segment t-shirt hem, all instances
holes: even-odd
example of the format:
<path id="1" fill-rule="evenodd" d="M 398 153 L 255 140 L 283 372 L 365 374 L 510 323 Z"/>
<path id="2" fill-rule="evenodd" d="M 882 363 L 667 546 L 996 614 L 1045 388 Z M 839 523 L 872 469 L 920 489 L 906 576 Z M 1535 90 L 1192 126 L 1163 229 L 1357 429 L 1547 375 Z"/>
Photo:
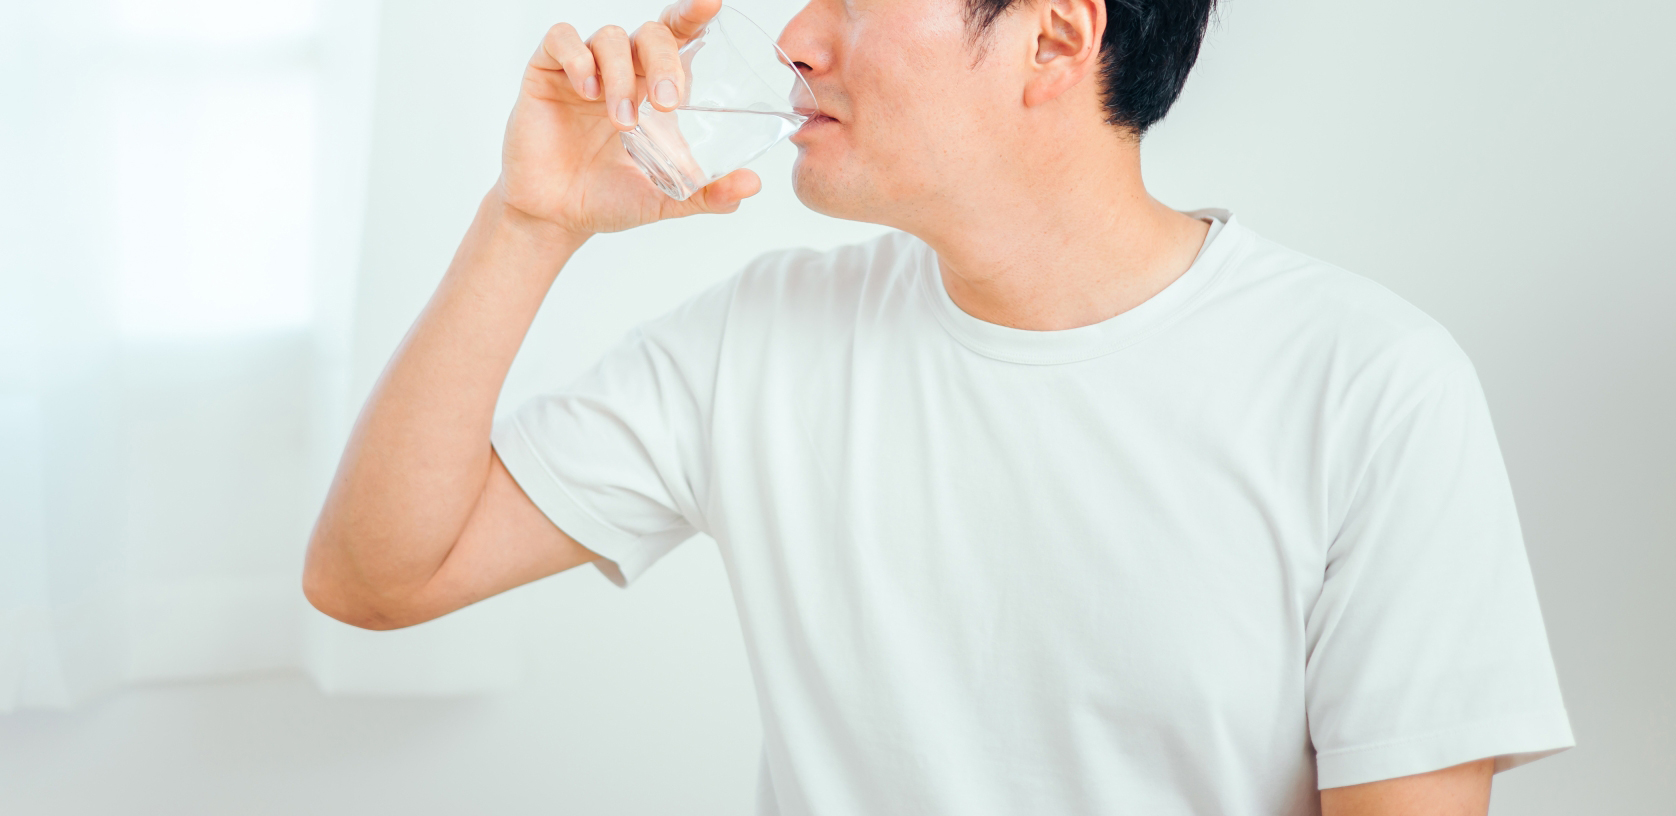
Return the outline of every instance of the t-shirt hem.
<path id="1" fill-rule="evenodd" d="M 514 479 L 536 506 L 563 532 L 603 558 L 593 561 L 597 569 L 615 585 L 626 588 L 655 560 L 647 554 L 638 537 L 611 526 L 600 520 L 577 501 L 541 458 L 516 417 L 509 417 L 496 424 L 491 435 L 491 444 Z"/>
<path id="2" fill-rule="evenodd" d="M 1495 757 L 1494 772 L 1498 773 L 1560 752 L 1576 745 L 1563 707 L 1482 720 L 1442 731 L 1364 746 L 1339 749 L 1316 753 L 1318 789 L 1359 784 L 1428 772 L 1490 757 Z"/>

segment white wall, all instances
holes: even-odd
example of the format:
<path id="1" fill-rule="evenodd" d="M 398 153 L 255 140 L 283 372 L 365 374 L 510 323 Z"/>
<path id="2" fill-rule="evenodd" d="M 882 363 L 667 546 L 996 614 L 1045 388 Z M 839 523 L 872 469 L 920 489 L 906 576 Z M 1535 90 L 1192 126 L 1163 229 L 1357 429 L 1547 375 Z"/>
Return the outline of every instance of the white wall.
<path id="1" fill-rule="evenodd" d="M 1492 405 L 1579 748 L 1497 777 L 1495 814 L 1667 814 L 1676 789 L 1676 596 L 1664 586 L 1676 573 L 1676 319 L 1676 275 L 1660 205 L 1676 181 L 1676 61 L 1667 42 L 1676 8 L 1660 0 L 1357 3 L 1231 0 L 1176 111 L 1147 141 L 1147 174 L 1157 196 L 1176 207 L 1226 206 L 1267 236 L 1380 281 L 1445 323 L 1474 359 Z M 0 812 L 9 814 L 354 813 L 736 814 L 749 812 L 760 724 L 724 574 L 711 542 L 690 541 L 625 592 L 584 567 L 504 596 L 544 623 L 527 633 L 531 679 L 515 692 L 456 701 L 325 698 L 298 677 L 135 689 L 75 713 L 23 712 L 0 719 Z M 629 27 L 660 9 L 660 2 L 385 3 L 351 397 L 358 401 L 436 281 L 496 168 L 498 141 L 521 65 L 548 22 L 569 19 L 585 32 L 611 20 Z M 756 165 L 766 189 L 736 215 L 675 221 L 591 241 L 560 277 L 508 383 L 503 410 L 578 373 L 633 323 L 659 313 L 764 249 L 789 245 L 831 246 L 877 233 L 877 226 L 829 221 L 801 209 L 786 184 L 793 148 L 784 144 Z M 791 3 L 757 0 L 738 6 L 775 31 L 797 8 Z"/>

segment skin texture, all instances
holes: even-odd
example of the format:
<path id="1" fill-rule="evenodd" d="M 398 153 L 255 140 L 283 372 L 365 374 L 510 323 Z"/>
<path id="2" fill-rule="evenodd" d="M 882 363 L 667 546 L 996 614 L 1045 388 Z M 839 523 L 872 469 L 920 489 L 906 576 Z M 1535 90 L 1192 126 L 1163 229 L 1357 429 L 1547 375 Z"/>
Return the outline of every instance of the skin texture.
<path id="1" fill-rule="evenodd" d="M 721 0 L 684 0 L 632 33 L 610 25 L 584 39 L 567 23 L 550 28 L 528 63 L 505 133 L 502 174 L 487 194 L 437 290 L 390 360 L 359 416 L 309 544 L 303 582 L 305 594 L 320 611 L 355 626 L 381 630 L 416 625 L 520 585 L 600 558 L 553 525 L 516 484 L 489 444 L 494 407 L 511 363 L 551 284 L 575 250 L 592 235 L 698 213 L 731 213 L 761 186 L 754 172 L 739 169 L 679 203 L 659 192 L 623 152 L 616 134 L 631 128 L 640 99 L 668 111 L 684 81 L 674 51 L 716 13 Z M 1106 7 L 1097 0 L 1032 0 L 1001 16 L 983 42 L 971 42 L 959 0 L 812 0 L 787 26 L 778 41 L 815 90 L 822 111 L 791 138 L 799 151 L 792 182 L 800 201 L 823 214 L 893 226 L 918 236 L 936 250 L 945 289 L 960 308 L 983 320 L 1020 329 L 1057 330 L 1098 323 L 1146 301 L 1187 271 L 1209 226 L 1153 200 L 1141 182 L 1138 139 L 1105 123 L 1096 76 Z M 1326 816 L 1462 816 L 1487 812 L 1491 767 L 1482 761 L 1422 775 L 1322 791 Z"/>

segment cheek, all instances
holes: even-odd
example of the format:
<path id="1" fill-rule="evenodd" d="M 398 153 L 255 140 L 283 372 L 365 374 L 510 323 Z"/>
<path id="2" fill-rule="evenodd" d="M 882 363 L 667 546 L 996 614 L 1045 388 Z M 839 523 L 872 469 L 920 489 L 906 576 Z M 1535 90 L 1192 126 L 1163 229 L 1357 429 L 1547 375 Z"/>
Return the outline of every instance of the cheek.
<path id="1" fill-rule="evenodd" d="M 958 14 L 948 13 L 959 5 L 942 0 L 935 4 L 893 4 L 888 9 L 865 11 L 857 14 L 847 44 L 854 53 L 867 55 L 870 61 L 881 64 L 888 63 L 900 70 L 928 78 L 948 70 L 950 65 L 963 65 L 959 58 L 964 39 L 964 25 Z"/>
<path id="2" fill-rule="evenodd" d="M 844 86 L 849 97 L 858 149 L 914 153 L 916 145 L 933 137 L 943 123 L 963 104 L 961 96 L 970 81 L 958 18 L 954 27 L 930 15 L 875 15 L 862 19 L 847 42 Z"/>

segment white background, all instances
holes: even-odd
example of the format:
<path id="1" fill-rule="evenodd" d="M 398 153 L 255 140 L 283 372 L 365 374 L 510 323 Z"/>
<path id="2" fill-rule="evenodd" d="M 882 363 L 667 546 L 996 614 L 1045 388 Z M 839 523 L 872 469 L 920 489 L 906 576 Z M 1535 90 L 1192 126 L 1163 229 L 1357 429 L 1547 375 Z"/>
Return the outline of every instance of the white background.
<path id="1" fill-rule="evenodd" d="M 1511 478 L 1578 748 L 1496 778 L 1494 814 L 1667 814 L 1676 795 L 1676 547 L 1676 322 L 1676 271 L 1662 205 L 1676 180 L 1675 5 L 1659 0 L 1349 3 L 1320 0 L 1232 1 L 1222 12 L 1181 101 L 1143 149 L 1153 194 L 1179 209 L 1225 206 L 1263 235 L 1381 282 L 1443 322 L 1473 358 L 1488 396 Z M 480 608 L 527 622 L 517 633 L 529 668 L 511 690 L 444 700 L 327 696 L 299 673 L 131 687 L 72 711 L 21 711 L 0 717 L 0 812 L 9 814 L 356 813 L 748 814 L 754 785 L 760 724 L 729 592 L 712 542 L 689 541 L 625 592 L 586 566 L 480 604 Z M 348 384 L 338 409 L 350 415 L 439 277 L 497 167 L 499 139 L 521 66 L 550 22 L 636 25 L 661 3 L 387 1 L 380 12 L 364 220 L 355 226 L 360 242 Z M 879 226 L 826 220 L 803 209 L 788 189 L 789 143 L 755 163 L 766 189 L 733 216 L 686 219 L 592 240 L 559 278 L 512 374 L 500 410 L 575 376 L 633 323 L 658 314 L 765 249 L 794 245 L 827 247 L 877 234 Z M 797 8 L 787 2 L 741 0 L 737 7 L 775 32 Z M 284 320 L 298 302 L 264 294 L 250 320 Z M 167 306 L 131 297 L 132 322 L 168 324 Z M 135 240 L 164 240 L 139 217 Z M 289 517 L 265 529 L 299 529 Z"/>

